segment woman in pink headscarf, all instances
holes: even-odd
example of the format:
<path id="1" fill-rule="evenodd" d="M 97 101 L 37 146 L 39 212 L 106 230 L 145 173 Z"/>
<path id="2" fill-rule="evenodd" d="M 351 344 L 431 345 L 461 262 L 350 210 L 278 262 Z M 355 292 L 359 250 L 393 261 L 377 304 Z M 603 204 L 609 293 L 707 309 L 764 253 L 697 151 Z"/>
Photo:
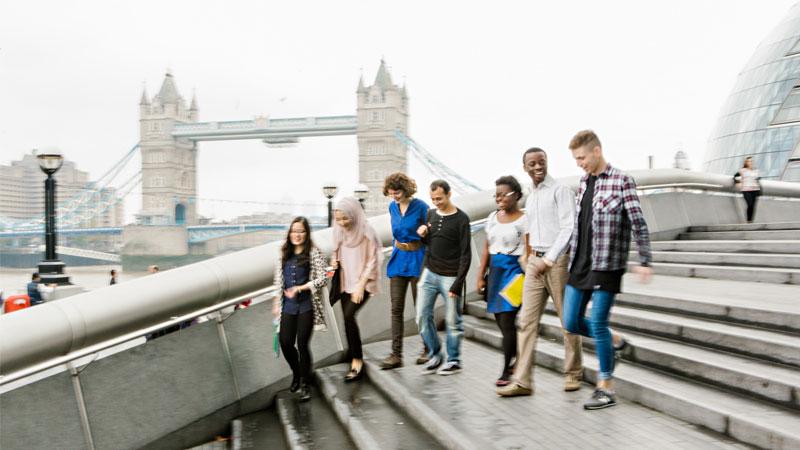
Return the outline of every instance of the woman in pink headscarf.
<path id="1" fill-rule="evenodd" d="M 351 368 L 345 377 L 345 382 L 356 381 L 362 377 L 363 369 L 363 356 L 359 329 L 355 315 L 371 296 L 379 292 L 380 269 L 382 258 L 382 245 L 376 233 L 367 221 L 366 216 L 360 204 L 355 198 L 347 197 L 338 202 L 334 211 L 335 223 L 333 227 L 334 248 L 331 266 L 341 268 L 341 287 L 342 295 L 341 302 L 351 362 Z"/>

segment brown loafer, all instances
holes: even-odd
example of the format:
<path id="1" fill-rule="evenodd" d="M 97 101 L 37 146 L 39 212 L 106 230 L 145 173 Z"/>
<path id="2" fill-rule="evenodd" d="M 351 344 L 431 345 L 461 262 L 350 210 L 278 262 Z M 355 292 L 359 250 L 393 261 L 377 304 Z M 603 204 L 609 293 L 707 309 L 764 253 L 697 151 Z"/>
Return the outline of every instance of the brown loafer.
<path id="1" fill-rule="evenodd" d="M 567 375 L 564 382 L 564 391 L 570 392 L 579 390 L 581 387 L 581 379 L 575 376 Z"/>
<path id="2" fill-rule="evenodd" d="M 533 395 L 533 389 L 524 387 L 519 384 L 515 382 L 504 387 L 500 387 L 496 389 L 497 396 L 504 397 L 527 396 Z"/>
<path id="3" fill-rule="evenodd" d="M 401 357 L 394 354 L 392 354 L 387 357 L 381 361 L 380 366 L 381 370 L 389 370 L 401 367 L 403 366 L 403 362 Z"/>

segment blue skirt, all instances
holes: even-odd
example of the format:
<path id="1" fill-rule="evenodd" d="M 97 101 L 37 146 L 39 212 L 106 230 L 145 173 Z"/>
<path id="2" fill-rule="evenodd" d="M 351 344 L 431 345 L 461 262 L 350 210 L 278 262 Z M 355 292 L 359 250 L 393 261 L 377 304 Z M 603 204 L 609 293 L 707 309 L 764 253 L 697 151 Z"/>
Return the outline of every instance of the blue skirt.
<path id="1" fill-rule="evenodd" d="M 491 313 L 508 312 L 518 310 L 518 308 L 510 304 L 500 293 L 507 284 L 516 276 L 524 273 L 518 261 L 519 257 L 515 255 L 497 254 L 491 254 L 490 266 L 487 285 L 487 311 Z"/>

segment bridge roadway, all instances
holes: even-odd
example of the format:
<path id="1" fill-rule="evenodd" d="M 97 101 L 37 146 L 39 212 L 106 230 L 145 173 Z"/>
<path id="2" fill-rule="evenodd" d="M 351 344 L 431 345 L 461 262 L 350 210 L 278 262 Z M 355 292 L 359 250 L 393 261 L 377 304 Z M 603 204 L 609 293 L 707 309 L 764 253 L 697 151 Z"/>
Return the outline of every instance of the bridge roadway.
<path id="1" fill-rule="evenodd" d="M 114 337 L 124 342 L 179 314 L 205 314 L 221 302 L 234 302 L 269 284 L 277 245 L 273 243 L 53 302 L 0 317 L 0 404 L 5 412 L 0 417 L 0 448 L 187 448 L 229 431 L 229 421 L 238 420 L 243 430 L 251 429 L 250 414 L 267 408 L 289 381 L 285 362 L 272 356 L 269 303 L 264 303 L 92 361 L 69 371 L 58 363 L 86 353 L 88 359 Z M 634 289 L 624 294 L 612 322 L 636 338 L 619 371 L 620 407 L 580 418 L 589 422 L 611 420 L 610 429 L 619 433 L 590 429 L 593 445 L 620 445 L 620 433 L 630 434 L 629 444 L 648 438 L 641 431 L 652 432 L 652 447 L 684 446 L 693 447 L 703 440 L 721 448 L 750 445 L 775 448 L 795 448 L 800 445 L 797 368 L 800 315 L 790 300 L 799 298 L 796 285 L 770 283 L 769 271 L 750 266 L 755 281 L 696 280 L 699 272 L 691 271 L 660 280 L 649 292 Z M 289 435 L 326 449 L 324 434 L 305 433 L 296 421 L 314 421 L 317 415 L 334 414 L 357 448 L 372 448 L 370 442 L 382 442 L 391 426 L 369 421 L 403 416 L 419 422 L 443 448 L 478 448 L 479 439 L 490 440 L 490 448 L 506 448 L 507 440 L 494 440 L 485 421 L 511 436 L 525 414 L 542 421 L 541 434 L 520 443 L 534 448 L 537 440 L 556 444 L 572 433 L 569 414 L 587 414 L 575 406 L 589 393 L 588 385 L 574 401 L 554 389 L 557 377 L 546 370 L 559 367 L 560 345 L 544 340 L 537 351 L 537 395 L 508 402 L 491 398 L 493 370 L 499 367 L 496 329 L 480 310 L 480 303 L 470 302 L 467 337 L 481 345 L 466 343 L 465 373 L 418 386 L 411 366 L 392 373 L 371 370 L 369 383 L 377 389 L 404 386 L 409 395 L 398 396 L 385 389 L 380 396 L 357 397 L 325 381 L 337 378 L 337 367 L 318 371 L 321 392 L 331 410 L 305 409 L 278 409 L 284 430 L 302 430 Z M 741 222 L 742 199 L 730 194 L 729 177 L 666 170 L 633 173 L 642 189 L 643 206 L 653 237 L 679 252 L 687 249 L 682 233 L 718 233 L 689 227 Z M 766 222 L 800 222 L 798 185 L 765 182 L 758 218 Z M 380 342 L 388 337 L 389 302 L 386 282 L 383 293 L 370 300 L 360 313 L 363 339 L 377 344 L 368 347 L 370 365 L 386 351 Z M 315 333 L 312 346 L 318 369 L 341 361 L 344 341 L 340 310 L 326 307 L 329 331 Z M 458 205 L 474 220 L 484 219 L 494 207 L 485 192 L 459 198 Z M 489 413 L 448 402 L 447 394 L 425 408 L 427 396 L 447 387 L 442 383 L 456 383 L 466 397 Z M 371 218 L 384 243 L 390 242 L 388 216 Z M 587 342 L 585 381 L 593 383 L 595 370 L 591 342 Z M 543 319 L 543 336 L 558 338 L 552 314 Z M 315 232 L 316 243 L 325 251 L 331 250 L 329 230 Z M 767 292 L 771 302 L 747 302 L 746 293 Z M 394 412 L 360 415 L 361 404 L 376 408 L 391 408 Z M 473 238 L 474 259 L 484 239 L 478 223 Z M 414 332 L 411 307 L 405 310 L 409 334 Z M 728 291 L 743 293 L 730 305 L 724 303 Z M 751 252 L 746 242 L 728 253 Z M 469 275 L 468 288 L 475 285 L 476 263 Z M 704 240 L 711 250 L 718 235 L 711 234 Z M 790 266 L 778 268 L 792 277 L 797 269 Z M 559 418 L 541 416 L 551 409 Z M 54 365 L 56 373 L 39 374 Z M 721 291 L 719 296 L 707 296 L 708 291 Z M 783 248 L 795 248 L 789 238 Z"/>

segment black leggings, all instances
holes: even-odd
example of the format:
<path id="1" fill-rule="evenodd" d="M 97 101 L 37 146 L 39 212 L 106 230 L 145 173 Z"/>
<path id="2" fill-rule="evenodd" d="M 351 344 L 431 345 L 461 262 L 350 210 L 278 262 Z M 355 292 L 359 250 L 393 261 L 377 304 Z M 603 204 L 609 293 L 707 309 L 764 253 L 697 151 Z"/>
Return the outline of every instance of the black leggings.
<path id="1" fill-rule="evenodd" d="M 365 304 L 369 298 L 369 293 L 365 291 L 362 303 L 356 304 L 351 301 L 351 293 L 342 292 L 341 302 L 344 319 L 345 331 L 349 349 L 348 348 L 349 359 L 363 359 L 362 347 L 359 328 L 356 319 L 356 314 Z"/>
<path id="2" fill-rule="evenodd" d="M 748 222 L 752 222 L 755 213 L 756 203 L 758 197 L 761 191 L 744 191 L 743 194 L 747 206 L 746 215 Z"/>
<path id="3" fill-rule="evenodd" d="M 284 314 L 281 315 L 279 338 L 281 349 L 286 360 L 290 366 L 295 378 L 300 378 L 307 382 L 311 381 L 311 367 L 312 363 L 309 345 L 313 329 L 313 310 L 296 315 Z M 295 347 L 295 340 L 297 343 L 297 350 Z"/>
<path id="4" fill-rule="evenodd" d="M 508 378 L 511 373 L 511 360 L 516 357 L 517 349 L 517 331 L 515 322 L 518 310 L 496 313 L 494 313 L 495 319 L 502 334 L 502 346 L 504 354 L 504 362 L 503 371 L 501 377 Z"/>

